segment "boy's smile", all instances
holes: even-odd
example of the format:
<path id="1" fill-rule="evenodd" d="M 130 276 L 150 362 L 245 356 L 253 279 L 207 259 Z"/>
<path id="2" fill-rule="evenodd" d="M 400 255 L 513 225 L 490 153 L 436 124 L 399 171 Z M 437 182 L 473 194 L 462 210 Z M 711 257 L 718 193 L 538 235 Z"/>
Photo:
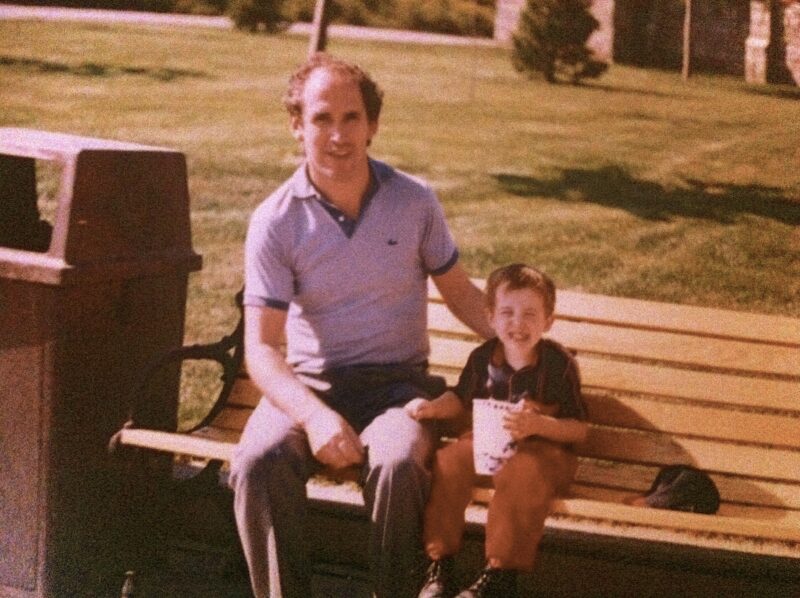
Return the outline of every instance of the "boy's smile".
<path id="1" fill-rule="evenodd" d="M 489 311 L 489 320 L 499 339 L 503 343 L 506 361 L 515 369 L 533 364 L 536 358 L 535 348 L 544 333 L 551 328 L 554 318 L 553 314 L 547 315 L 542 294 L 529 288 L 510 290 L 506 284 L 499 287 L 496 292 L 494 309 Z"/>

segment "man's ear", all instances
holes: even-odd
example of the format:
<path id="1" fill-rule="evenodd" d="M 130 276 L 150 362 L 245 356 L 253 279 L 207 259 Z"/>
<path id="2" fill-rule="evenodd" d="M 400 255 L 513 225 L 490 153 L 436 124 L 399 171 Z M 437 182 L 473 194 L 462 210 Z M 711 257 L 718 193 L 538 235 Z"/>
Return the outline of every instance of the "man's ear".
<path id="1" fill-rule="evenodd" d="M 555 318 L 555 313 L 551 313 L 547 318 L 545 323 L 544 332 L 548 332 L 551 328 L 554 322 Z"/>
<path id="2" fill-rule="evenodd" d="M 369 127 L 368 131 L 369 131 L 367 146 L 371 145 L 372 138 L 375 136 L 378 130 L 378 120 L 370 121 L 368 125 Z"/>
<path id="3" fill-rule="evenodd" d="M 303 141 L 303 129 L 302 116 L 292 116 L 290 120 L 290 127 L 292 134 L 296 141 L 301 142 Z"/>

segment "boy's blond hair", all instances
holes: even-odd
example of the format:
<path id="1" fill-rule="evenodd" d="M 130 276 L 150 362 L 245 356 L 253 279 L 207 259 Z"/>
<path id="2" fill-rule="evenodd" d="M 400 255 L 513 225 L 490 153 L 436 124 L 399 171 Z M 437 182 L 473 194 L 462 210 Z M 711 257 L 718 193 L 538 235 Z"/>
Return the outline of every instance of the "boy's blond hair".
<path id="1" fill-rule="evenodd" d="M 542 297 L 547 317 L 553 314 L 555 308 L 556 292 L 555 284 L 547 274 L 533 267 L 519 263 L 514 263 L 494 270 L 488 277 L 486 288 L 487 307 L 493 312 L 495 307 L 497 291 L 501 286 L 506 285 L 508 290 L 530 289 L 536 292 Z"/>

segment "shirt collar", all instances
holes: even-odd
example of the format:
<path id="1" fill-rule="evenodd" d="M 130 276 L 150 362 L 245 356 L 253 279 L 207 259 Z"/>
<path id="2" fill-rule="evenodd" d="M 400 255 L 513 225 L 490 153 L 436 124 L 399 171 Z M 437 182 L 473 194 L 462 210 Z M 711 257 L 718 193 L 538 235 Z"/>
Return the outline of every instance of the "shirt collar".
<path id="1" fill-rule="evenodd" d="M 290 180 L 290 188 L 292 196 L 297 199 L 308 199 L 313 198 L 326 200 L 312 183 L 307 171 L 307 163 L 304 161 L 293 174 Z M 394 170 L 386 164 L 376 160 L 369 158 L 368 162 L 371 174 L 369 187 L 367 192 L 371 197 L 378 191 L 382 183 L 383 183 L 393 176 Z"/>
<path id="2" fill-rule="evenodd" d="M 517 373 L 536 369 L 541 362 L 542 356 L 542 339 L 540 339 L 535 348 L 537 355 L 537 359 L 535 363 L 526 365 L 517 371 L 506 361 L 504 349 L 503 345 L 497 337 L 493 339 L 495 342 L 491 351 L 489 363 L 490 367 L 496 370 L 502 370 L 509 376 Z"/>

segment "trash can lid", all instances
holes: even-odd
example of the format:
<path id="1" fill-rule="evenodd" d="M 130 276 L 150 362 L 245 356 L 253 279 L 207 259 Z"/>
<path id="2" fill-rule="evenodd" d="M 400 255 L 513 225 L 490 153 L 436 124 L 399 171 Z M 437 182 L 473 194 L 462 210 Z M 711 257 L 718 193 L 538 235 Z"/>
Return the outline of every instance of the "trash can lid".
<path id="1" fill-rule="evenodd" d="M 162 272 L 198 270 L 202 259 L 193 251 L 191 243 L 188 191 L 185 156 L 180 152 L 161 147 L 20 128 L 0 128 L 0 156 L 4 157 L 3 165 L 14 180 L 4 190 L 0 202 L 0 218 L 5 205 L 12 215 L 22 207 L 30 205 L 31 210 L 24 210 L 26 218 L 18 218 L 21 226 L 36 226 L 37 195 L 33 160 L 53 161 L 63 168 L 51 237 L 46 252 L 29 251 L 20 245 L 0 246 L 0 277 L 55 285 L 155 275 Z M 30 234 L 27 230 L 18 231 L 23 235 Z"/>
<path id="2" fill-rule="evenodd" d="M 172 149 L 127 142 L 80 136 L 75 135 L 24 128 L 2 127 L 0 131 L 0 153 L 22 157 L 47 160 L 68 156 L 73 156 L 85 150 L 170 152 L 168 153 L 179 153 Z"/>

